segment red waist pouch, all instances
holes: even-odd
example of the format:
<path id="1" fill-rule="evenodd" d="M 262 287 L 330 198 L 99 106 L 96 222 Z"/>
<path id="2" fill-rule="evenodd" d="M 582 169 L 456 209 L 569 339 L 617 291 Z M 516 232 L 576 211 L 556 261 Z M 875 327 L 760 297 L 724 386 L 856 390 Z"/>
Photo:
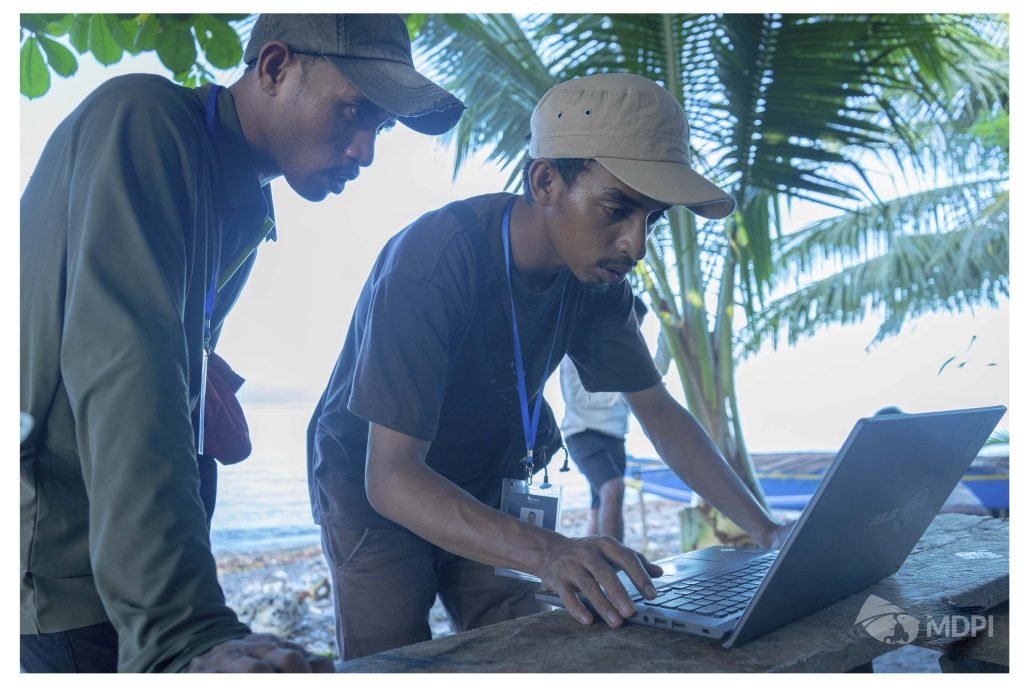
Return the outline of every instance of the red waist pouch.
<path id="1" fill-rule="evenodd" d="M 211 353 L 208 360 L 205 414 L 205 434 L 204 453 L 225 465 L 235 464 L 247 458 L 250 454 L 252 448 L 247 423 L 236 393 L 245 380 L 231 369 L 227 362 L 215 353 Z"/>

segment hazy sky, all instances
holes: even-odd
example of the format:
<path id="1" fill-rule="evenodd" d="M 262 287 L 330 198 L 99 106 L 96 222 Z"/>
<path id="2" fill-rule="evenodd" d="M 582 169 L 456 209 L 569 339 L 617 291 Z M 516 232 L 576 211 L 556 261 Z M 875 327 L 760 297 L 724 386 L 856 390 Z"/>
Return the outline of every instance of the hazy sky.
<path id="1" fill-rule="evenodd" d="M 273 185 L 280 240 L 262 247 L 250 281 L 226 325 L 218 351 L 248 381 L 242 395 L 246 402 L 287 399 L 312 406 L 327 380 L 342 343 L 360 288 L 384 242 L 415 218 L 454 199 L 502 190 L 506 176 L 479 160 L 469 161 L 454 184 L 451 180 L 451 151 L 400 126 L 380 136 L 375 163 L 340 195 L 312 205 L 296 196 L 282 179 Z M 865 351 L 881 320 L 876 316 L 859 325 L 826 329 L 794 348 L 766 351 L 740 365 L 736 375 L 745 436 L 752 450 L 838 448 L 856 419 L 892 403 L 910 412 L 1009 403 L 1009 305 L 996 309 L 982 308 L 972 314 L 927 316 L 907 326 L 902 334 Z M 48 95 L 33 102 L 20 97 L 22 190 L 49 134 L 86 94 L 104 79 L 131 72 L 165 73 L 153 55 L 126 58 L 109 68 L 99 67 L 90 56 L 81 56 L 79 73 L 69 80 L 55 78 Z M 812 207 L 796 207 L 790 229 L 822 213 Z M 547 396 L 561 414 L 556 376 L 549 382 Z M 651 318 L 643 328 L 653 349 L 658 324 Z M 683 397 L 673 368 L 666 382 L 675 397 Z M 960 369 L 953 362 L 939 375 L 939 367 L 953 354 L 968 363 Z M 634 451 L 645 451 L 642 437 L 629 439 Z M 968 355 L 966 349 L 973 335 L 978 336 Z"/>

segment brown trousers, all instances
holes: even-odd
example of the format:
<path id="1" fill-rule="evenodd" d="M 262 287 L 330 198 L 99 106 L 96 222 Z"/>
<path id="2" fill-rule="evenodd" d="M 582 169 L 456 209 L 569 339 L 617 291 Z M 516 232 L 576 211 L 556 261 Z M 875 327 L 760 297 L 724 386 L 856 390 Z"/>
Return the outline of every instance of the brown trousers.
<path id="1" fill-rule="evenodd" d="M 431 639 L 429 614 L 438 594 L 455 630 L 459 632 L 543 611 L 546 607 L 533 596 L 540 585 L 494 575 L 494 568 L 447 552 L 404 529 L 347 529 L 325 525 L 321 527 L 323 549 L 331 572 L 339 654 L 344 661 Z"/>

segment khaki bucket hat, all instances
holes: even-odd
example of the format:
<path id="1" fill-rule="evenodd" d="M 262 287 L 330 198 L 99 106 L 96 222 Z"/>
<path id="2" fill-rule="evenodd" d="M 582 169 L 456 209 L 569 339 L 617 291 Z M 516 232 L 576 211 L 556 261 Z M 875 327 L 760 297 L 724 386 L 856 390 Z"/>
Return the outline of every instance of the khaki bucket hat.
<path id="1" fill-rule="evenodd" d="M 556 85 L 543 96 L 532 114 L 529 154 L 533 158 L 573 158 L 594 159 L 625 184 L 644 195 L 663 203 L 683 206 L 697 215 L 711 219 L 725 218 L 735 209 L 736 200 L 691 168 L 689 152 L 689 127 L 682 107 L 669 92 L 651 80 L 635 74 L 600 74 L 576 79 Z"/>

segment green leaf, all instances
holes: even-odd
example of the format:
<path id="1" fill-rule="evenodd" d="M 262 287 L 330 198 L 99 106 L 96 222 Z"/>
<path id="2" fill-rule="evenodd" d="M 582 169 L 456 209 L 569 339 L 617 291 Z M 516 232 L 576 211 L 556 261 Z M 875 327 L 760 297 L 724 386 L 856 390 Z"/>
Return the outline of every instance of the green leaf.
<path id="1" fill-rule="evenodd" d="M 134 33 L 128 33 L 123 26 L 122 21 L 116 15 L 108 14 L 103 15 L 103 16 L 109 32 L 116 44 L 124 50 L 132 48 Z"/>
<path id="2" fill-rule="evenodd" d="M 237 66 L 242 59 L 243 49 L 238 35 L 230 25 L 216 17 L 208 15 L 197 15 L 194 25 L 197 39 L 204 52 L 206 58 L 212 66 L 222 69 L 227 69 Z"/>
<path id="3" fill-rule="evenodd" d="M 20 17 L 20 26 L 25 29 L 33 33 L 45 33 L 48 22 L 47 15 L 37 14 L 22 14 Z"/>
<path id="4" fill-rule="evenodd" d="M 410 36 L 411 40 L 415 40 L 418 36 L 420 31 L 424 25 L 427 17 L 427 14 L 420 14 L 412 13 L 406 16 L 406 26 Z"/>
<path id="5" fill-rule="evenodd" d="M 193 82 L 193 73 L 191 69 L 183 72 L 173 74 L 172 78 L 176 82 L 186 87 L 195 87 L 189 84 Z"/>
<path id="6" fill-rule="evenodd" d="M 190 83 L 189 87 L 196 88 L 212 82 L 214 82 L 207 74 L 203 73 L 201 74 L 194 74 L 190 79 Z"/>
<path id="7" fill-rule="evenodd" d="M 125 48 L 125 52 L 133 56 L 142 51 L 135 46 L 135 34 L 138 33 L 139 19 L 121 19 L 121 28 L 128 36 L 128 44 Z"/>
<path id="8" fill-rule="evenodd" d="M 77 71 L 78 65 L 77 60 L 72 52 L 63 45 L 51 39 L 44 36 L 38 36 L 39 43 L 46 55 L 48 65 L 54 72 L 63 77 L 68 77 L 72 75 Z"/>
<path id="9" fill-rule="evenodd" d="M 147 15 L 138 27 L 133 42 L 133 48 L 139 51 L 150 51 L 155 49 L 156 43 L 156 37 L 159 30 L 159 24 L 155 15 Z"/>
<path id="10" fill-rule="evenodd" d="M 89 31 L 89 19 L 90 15 L 82 14 L 76 14 L 73 18 L 69 32 L 69 39 L 72 45 L 79 54 L 85 54 L 89 49 L 88 45 Z"/>
<path id="11" fill-rule="evenodd" d="M 987 440 L 985 444 L 986 446 L 995 445 L 1009 445 L 1009 434 L 1007 429 L 996 429 L 993 433 Z"/>
<path id="12" fill-rule="evenodd" d="M 20 56 L 20 88 L 23 95 L 30 98 L 40 97 L 48 91 L 50 84 L 50 75 L 43 58 L 43 54 L 35 37 L 29 37 L 22 46 Z"/>
<path id="13" fill-rule="evenodd" d="M 186 73 L 195 62 L 197 55 L 195 41 L 191 30 L 188 25 L 175 21 L 171 21 L 164 24 L 161 31 L 156 35 L 155 48 L 162 63 L 169 69 L 176 74 Z"/>
<path id="14" fill-rule="evenodd" d="M 67 34 L 72 24 L 74 18 L 74 14 L 64 14 L 62 15 L 42 15 L 47 17 L 49 21 L 46 27 L 46 33 L 51 36 L 55 37 L 59 37 Z"/>
<path id="15" fill-rule="evenodd" d="M 984 119 L 973 125 L 967 131 L 981 138 L 986 144 L 999 147 L 1005 150 L 1009 149 L 1009 116 L 1008 112 L 1004 110 L 988 119 Z"/>
<path id="16" fill-rule="evenodd" d="M 110 65 L 118 62 L 121 58 L 124 50 L 116 41 L 110 30 L 108 22 L 107 15 L 99 14 L 94 14 L 89 21 L 88 48 L 102 65 Z"/>

